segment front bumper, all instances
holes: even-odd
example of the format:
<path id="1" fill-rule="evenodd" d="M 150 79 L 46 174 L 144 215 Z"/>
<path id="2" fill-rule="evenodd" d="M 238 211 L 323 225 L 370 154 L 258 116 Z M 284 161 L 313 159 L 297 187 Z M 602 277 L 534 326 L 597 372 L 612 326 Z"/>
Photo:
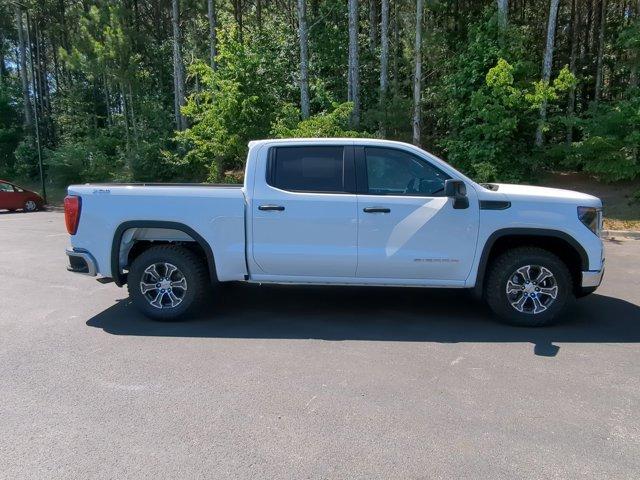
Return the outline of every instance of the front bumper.
<path id="1" fill-rule="evenodd" d="M 68 257 L 69 263 L 67 270 L 75 273 L 79 273 L 91 276 L 97 276 L 97 264 L 93 256 L 88 251 L 77 249 L 67 249 L 65 253 Z"/>
<path id="2" fill-rule="evenodd" d="M 604 274 L 604 264 L 601 270 L 597 271 L 582 271 L 582 279 L 581 286 L 584 288 L 593 287 L 597 287 L 601 284 Z"/>

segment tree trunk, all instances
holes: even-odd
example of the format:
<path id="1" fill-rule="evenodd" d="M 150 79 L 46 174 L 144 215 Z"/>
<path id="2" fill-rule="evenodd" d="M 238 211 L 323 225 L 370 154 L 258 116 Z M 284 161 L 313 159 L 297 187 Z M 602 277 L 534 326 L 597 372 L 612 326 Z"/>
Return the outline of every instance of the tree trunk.
<path id="1" fill-rule="evenodd" d="M 128 91 L 129 97 L 128 101 L 131 118 L 131 124 L 134 140 L 137 148 L 138 144 L 138 135 L 135 116 L 134 104 L 132 86 L 129 78 L 127 82 L 128 86 Z"/>
<path id="2" fill-rule="evenodd" d="M 184 130 L 186 126 L 185 121 L 181 113 L 181 108 L 184 104 L 184 69 L 181 51 L 180 31 L 179 20 L 179 0 L 172 0 L 172 16 L 173 38 L 173 62 L 174 84 L 174 107 L 175 121 L 177 130 Z"/>
<path id="3" fill-rule="evenodd" d="M 25 35 L 24 31 L 22 10 L 20 6 L 16 6 L 16 22 L 18 34 L 19 52 L 19 62 L 18 62 L 20 73 L 23 97 L 24 119 L 24 126 L 31 130 L 33 123 L 31 109 L 31 103 L 29 89 L 29 83 L 26 56 L 26 50 Z"/>
<path id="4" fill-rule="evenodd" d="M 576 75 L 577 69 L 576 65 L 577 61 L 578 45 L 580 37 L 581 9 L 580 0 L 572 0 L 570 30 L 571 44 L 569 68 L 572 74 Z M 575 85 L 570 88 L 567 110 L 567 116 L 572 117 L 575 111 L 576 89 Z M 568 124 L 567 129 L 566 141 L 567 145 L 571 145 L 573 138 L 573 126 Z"/>
<path id="5" fill-rule="evenodd" d="M 393 42 L 392 69 L 393 79 L 394 95 L 398 93 L 399 75 L 399 70 L 398 59 L 400 56 L 400 44 L 398 12 L 398 0 L 394 0 L 393 5 Z"/>
<path id="6" fill-rule="evenodd" d="M 4 80 L 7 75 L 6 63 L 5 62 L 4 40 L 4 36 L 3 31 L 0 31 L 0 85 L 4 85 Z"/>
<path id="7" fill-rule="evenodd" d="M 353 102 L 352 123 L 353 127 L 358 128 L 360 121 L 359 74 L 358 39 L 358 0 L 348 0 L 349 22 L 349 51 L 348 74 L 348 100 Z"/>
<path id="8" fill-rule="evenodd" d="M 369 40 L 371 52 L 375 50 L 377 43 L 377 0 L 369 0 Z"/>
<path id="9" fill-rule="evenodd" d="M 600 20 L 597 52 L 596 73 L 596 78 L 594 96 L 594 101 L 597 103 L 600 99 L 602 91 L 603 77 L 603 61 L 604 39 L 604 35 L 606 23 L 606 0 L 600 0 Z"/>
<path id="10" fill-rule="evenodd" d="M 46 123 L 47 116 L 46 109 L 46 80 L 43 71 L 43 64 L 41 60 L 40 47 L 40 37 L 35 18 L 27 16 L 27 30 L 32 33 L 27 37 L 32 39 L 29 48 L 31 52 L 31 61 L 34 66 L 34 70 L 35 88 L 33 93 L 34 97 L 34 104 L 38 111 L 42 136 L 47 139 Z"/>
<path id="11" fill-rule="evenodd" d="M 380 135 L 384 137 L 386 134 L 386 97 L 388 89 L 388 72 L 389 50 L 389 0 L 382 0 L 381 11 L 381 43 L 380 66 L 380 96 L 379 98 L 381 114 L 380 129 Z"/>
<path id="12" fill-rule="evenodd" d="M 546 44 L 543 61 L 542 72 L 542 81 L 546 84 L 550 82 L 555 36 L 555 32 L 557 20 L 557 16 L 559 4 L 559 0 L 551 0 L 550 5 L 547 33 Z M 536 133 L 535 144 L 538 148 L 542 146 L 544 139 L 543 130 L 546 119 L 546 101 L 543 102 L 540 108 L 540 119 Z"/>
<path id="13" fill-rule="evenodd" d="M 121 109 L 124 116 L 125 124 L 125 140 L 126 150 L 128 154 L 130 151 L 130 130 L 128 110 L 127 101 L 127 97 L 125 91 L 124 85 L 121 81 L 120 83 L 121 103 L 122 101 Z M 127 168 L 131 169 L 131 163 L 129 154 L 128 156 L 127 154 L 126 161 Z"/>
<path id="14" fill-rule="evenodd" d="M 104 95 L 106 111 L 106 117 L 107 125 L 110 126 L 112 125 L 111 113 L 110 98 L 110 93 L 107 80 L 107 76 L 104 74 L 102 75 L 104 90 Z"/>
<path id="15" fill-rule="evenodd" d="M 243 9 L 242 0 L 233 0 L 233 9 L 234 17 L 236 21 L 238 28 L 237 36 L 240 43 L 244 42 L 243 41 Z"/>
<path id="16" fill-rule="evenodd" d="M 640 62 L 640 53 L 636 51 L 631 54 L 634 55 L 634 63 L 631 69 L 629 80 L 629 84 L 632 89 L 638 86 L 638 76 L 639 78 L 638 71 L 639 67 L 638 63 Z M 637 0 L 637 3 L 635 13 L 635 21 L 640 21 L 640 0 Z"/>
<path id="17" fill-rule="evenodd" d="M 498 8 L 498 22 L 501 30 L 507 28 L 508 18 L 508 0 L 497 0 Z"/>
<path id="18" fill-rule="evenodd" d="M 210 63 L 211 69 L 215 71 L 216 67 L 215 59 L 217 54 L 216 51 L 216 26 L 217 21 L 214 0 L 208 0 L 207 3 L 208 8 L 207 13 L 208 13 L 209 35 L 210 57 Z"/>
<path id="19" fill-rule="evenodd" d="M 299 37 L 300 47 L 300 80 L 301 108 L 302 118 L 305 119 L 309 117 L 310 113 L 309 91 L 308 76 L 308 32 L 306 14 L 306 0 L 297 0 L 298 10 Z"/>
<path id="20" fill-rule="evenodd" d="M 256 0 L 256 20 L 258 25 L 258 29 L 262 31 L 262 1 L 260 0 Z"/>
<path id="21" fill-rule="evenodd" d="M 422 60 L 421 50 L 422 42 L 422 22 L 424 6 L 424 0 L 416 0 L 416 24 L 414 53 L 415 57 L 414 60 L 415 64 L 413 84 L 413 119 L 412 123 L 413 131 L 412 140 L 414 145 L 420 146 L 421 122 L 421 114 Z"/>

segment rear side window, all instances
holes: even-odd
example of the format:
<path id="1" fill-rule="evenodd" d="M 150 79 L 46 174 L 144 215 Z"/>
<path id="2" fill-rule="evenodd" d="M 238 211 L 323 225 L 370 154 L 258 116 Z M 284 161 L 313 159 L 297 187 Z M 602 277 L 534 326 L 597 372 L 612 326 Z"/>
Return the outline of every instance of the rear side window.
<path id="1" fill-rule="evenodd" d="M 270 185 L 283 190 L 296 191 L 323 192 L 345 192 L 345 161 L 344 157 L 345 149 L 341 146 L 305 146 L 303 147 L 276 147 L 271 153 L 267 175 L 267 180 Z"/>

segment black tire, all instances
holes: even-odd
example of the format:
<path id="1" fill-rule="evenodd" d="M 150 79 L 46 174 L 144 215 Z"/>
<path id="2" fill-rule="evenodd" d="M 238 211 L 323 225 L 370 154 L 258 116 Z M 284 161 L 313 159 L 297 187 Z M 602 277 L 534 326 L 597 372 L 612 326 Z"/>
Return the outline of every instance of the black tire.
<path id="1" fill-rule="evenodd" d="M 552 324 L 566 307 L 574 300 L 572 280 L 571 274 L 563 261 L 551 252 L 540 248 L 532 247 L 519 247 L 505 252 L 495 259 L 490 266 L 485 287 L 485 297 L 487 302 L 496 315 L 502 320 L 513 325 L 529 327 L 538 327 Z M 544 267 L 552 273 L 553 278 L 545 281 L 553 282 L 557 289 L 556 298 L 552 299 L 548 296 L 543 297 L 539 294 L 528 294 L 516 292 L 510 300 L 507 291 L 508 282 L 513 279 L 513 275 L 518 269 L 527 265 Z M 535 308 L 533 299 L 524 300 L 524 306 L 518 305 L 523 311 L 519 311 L 512 305 L 512 301 L 518 300 L 527 295 L 535 296 L 542 301 L 549 302 L 543 311 L 532 313 Z"/>
<path id="2" fill-rule="evenodd" d="M 132 263 L 128 275 L 128 282 L 127 286 L 130 298 L 135 306 L 146 316 L 155 320 L 164 321 L 178 321 L 184 319 L 202 304 L 209 285 L 209 280 L 205 261 L 188 249 L 184 247 L 172 245 L 160 245 L 148 249 L 138 256 Z M 180 302 L 175 306 L 170 305 L 173 301 L 166 292 L 161 295 L 160 303 L 162 307 L 152 305 L 150 299 L 159 289 L 150 290 L 147 294 L 143 293 L 141 284 L 143 280 L 148 284 L 150 274 L 144 271 L 153 265 L 169 263 L 177 268 L 177 272 L 168 278 L 176 279 L 175 275 L 185 279 L 187 287 L 179 298 Z M 178 294 L 178 287 L 173 287 L 177 294 Z"/>
<path id="3" fill-rule="evenodd" d="M 26 201 L 23 207 L 23 211 L 28 213 L 37 211 L 39 208 L 37 203 L 33 200 L 29 200 L 27 201 Z"/>

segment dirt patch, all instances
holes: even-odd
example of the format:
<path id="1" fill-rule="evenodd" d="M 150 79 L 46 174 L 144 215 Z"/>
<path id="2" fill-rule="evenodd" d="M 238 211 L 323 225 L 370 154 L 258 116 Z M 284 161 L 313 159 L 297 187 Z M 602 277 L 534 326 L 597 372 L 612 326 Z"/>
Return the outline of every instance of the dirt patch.
<path id="1" fill-rule="evenodd" d="M 590 194 L 601 198 L 604 206 L 605 228 L 613 230 L 640 230 L 640 180 L 611 183 L 604 183 L 586 174 L 578 172 L 552 172 L 544 177 L 538 184 L 542 186 L 574 190 Z"/>

